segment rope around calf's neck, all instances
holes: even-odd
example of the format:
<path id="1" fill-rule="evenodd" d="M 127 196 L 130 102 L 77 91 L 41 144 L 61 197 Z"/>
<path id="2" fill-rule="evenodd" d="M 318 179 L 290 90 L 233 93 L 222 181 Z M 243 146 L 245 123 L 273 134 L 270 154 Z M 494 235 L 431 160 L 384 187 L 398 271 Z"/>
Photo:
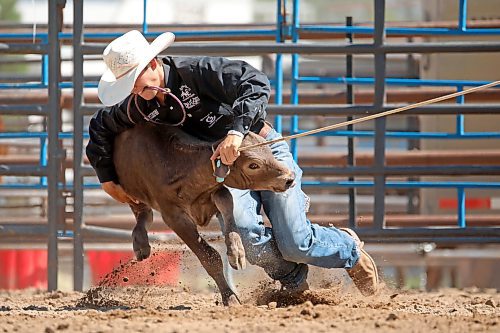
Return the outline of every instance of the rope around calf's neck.
<path id="1" fill-rule="evenodd" d="M 249 149 L 272 144 L 278 142 L 315 134 L 321 132 L 346 126 L 394 114 L 422 106 L 431 104 L 456 97 L 464 95 L 481 90 L 495 86 L 500 84 L 500 80 L 490 83 L 450 94 L 424 101 L 398 108 L 375 114 L 364 117 L 327 126 L 305 132 L 284 137 L 268 141 L 239 148 L 239 151 L 244 151 Z"/>

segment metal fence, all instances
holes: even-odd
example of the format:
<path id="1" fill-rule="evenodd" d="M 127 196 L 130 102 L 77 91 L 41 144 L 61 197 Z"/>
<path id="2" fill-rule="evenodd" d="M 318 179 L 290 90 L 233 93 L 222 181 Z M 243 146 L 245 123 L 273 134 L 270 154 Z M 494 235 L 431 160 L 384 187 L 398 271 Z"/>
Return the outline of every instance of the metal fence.
<path id="1" fill-rule="evenodd" d="M 274 38 L 275 42 L 179 42 L 168 48 L 168 54 L 197 55 L 254 55 L 275 54 L 274 101 L 268 108 L 269 113 L 275 116 L 275 126 L 292 134 L 304 132 L 298 125 L 301 118 L 311 116 L 339 116 L 351 119 L 392 109 L 397 106 L 386 103 L 386 86 L 451 86 L 458 90 L 487 83 L 480 81 L 426 80 L 399 78 L 387 78 L 386 66 L 388 54 L 433 53 L 500 52 L 500 42 L 385 43 L 386 35 L 410 36 L 419 35 L 500 35 L 500 28 L 470 28 L 466 26 L 467 4 L 465 0 L 460 1 L 457 28 L 412 28 L 385 27 L 385 0 L 374 0 L 374 27 L 352 25 L 349 19 L 344 26 L 301 25 L 299 21 L 299 1 L 277 0 L 275 28 L 197 30 L 173 29 L 179 38 L 200 37 L 237 37 L 249 40 L 256 37 Z M 456 133 L 388 132 L 385 118 L 376 119 L 373 131 L 363 131 L 350 127 L 343 131 L 325 132 L 320 135 L 346 137 L 348 147 L 348 166 L 344 168 L 320 167 L 305 168 L 305 174 L 347 177 L 346 181 L 304 181 L 304 187 L 311 188 L 345 187 L 349 189 L 349 225 L 357 230 L 364 239 L 375 241 L 418 242 L 426 241 L 483 243 L 500 242 L 500 227 L 467 227 L 465 204 L 467 188 L 500 189 L 500 182 L 430 181 L 388 181 L 388 176 L 451 175 L 500 175 L 500 166 L 476 166 L 472 165 L 429 167 L 392 167 L 385 164 L 387 138 L 419 139 L 499 139 L 500 132 L 465 132 L 463 124 L 464 114 L 500 114 L 500 104 L 465 104 L 462 98 L 455 103 L 428 106 L 409 111 L 407 115 L 456 114 Z M 62 10 L 65 1 L 49 0 L 49 15 L 48 34 L 38 34 L 36 44 L 14 43 L 0 44 L 0 53 L 44 54 L 40 84 L 0 84 L 0 89 L 46 88 L 49 98 L 48 105 L 0 105 L 0 115 L 41 115 L 47 117 L 47 132 L 0 133 L 0 138 L 25 137 L 40 137 L 40 166 L 8 166 L 0 168 L 0 175 L 40 176 L 40 183 L 35 186 L 9 185 L 10 187 L 47 189 L 49 202 L 47 226 L 32 226 L 0 225 L 0 235 L 20 235 L 35 234 L 48 236 L 49 290 L 57 289 L 57 239 L 62 235 L 73 237 L 74 261 L 74 290 L 83 289 L 84 240 L 95 235 L 128 238 L 129 232 L 89 226 L 83 222 L 83 189 L 100 185 L 84 183 L 84 178 L 95 174 L 91 168 L 83 165 L 83 142 L 87 134 L 84 128 L 84 117 L 93 114 L 101 105 L 84 103 L 84 87 L 96 87 L 96 82 L 87 82 L 82 70 L 85 56 L 102 54 L 105 42 L 121 33 L 85 33 L 83 15 L 83 0 L 73 2 L 73 33 L 61 33 Z M 456 188 L 458 204 L 456 227 L 388 228 L 386 224 L 386 191 L 391 188 Z M 341 77 L 299 76 L 300 55 L 345 55 L 347 60 L 346 75 Z M 346 85 L 348 98 L 345 104 L 333 105 L 315 105 L 299 104 L 299 85 L 311 83 Z M 373 224 L 371 228 L 357 228 L 356 190 L 360 188 L 372 188 L 374 193 Z M 60 91 L 62 87 L 73 87 L 73 133 L 61 133 L 60 106 Z M 374 163 L 368 167 L 354 165 L 355 151 L 352 139 L 358 137 L 369 137 L 374 139 Z M 72 40 L 73 52 L 73 82 L 60 82 L 60 46 L 63 41 Z M 352 77 L 352 56 L 363 54 L 374 55 L 374 77 Z M 61 146 L 61 139 L 73 137 L 73 182 L 65 182 L 61 171 L 65 153 Z M 353 85 L 374 85 L 374 99 L 371 105 L 355 104 Z M 284 74 L 283 55 L 292 55 L 290 104 L 284 104 Z M 73 197 L 72 230 L 65 232 L 65 198 L 69 195 Z M 143 32 L 149 39 L 160 34 L 151 32 L 147 20 L 147 0 L 144 0 Z M 324 36 L 320 40 L 313 43 L 302 43 L 300 37 L 311 33 Z M 33 35 L 10 34 L 0 35 L 1 39 L 31 39 Z M 333 44 L 323 40 L 329 36 L 347 37 L 346 42 Z M 370 36 L 374 41 L 357 43 L 352 36 Z M 290 129 L 284 129 L 283 117 L 290 117 Z M 292 150 L 297 157 L 297 143 L 292 141 Z M 374 180 L 355 180 L 368 175 Z M 292 19 L 290 24 L 286 21 L 290 11 Z M 170 237 L 155 236 L 164 241 Z"/>

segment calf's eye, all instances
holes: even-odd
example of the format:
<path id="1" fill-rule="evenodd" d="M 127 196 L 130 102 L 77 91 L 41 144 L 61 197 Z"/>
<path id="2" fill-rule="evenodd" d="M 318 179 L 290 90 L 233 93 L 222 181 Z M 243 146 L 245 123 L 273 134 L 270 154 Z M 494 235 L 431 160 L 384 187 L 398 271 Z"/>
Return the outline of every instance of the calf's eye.
<path id="1" fill-rule="evenodd" d="M 250 169 L 254 170 L 259 168 L 259 165 L 256 163 L 251 163 L 249 166 Z"/>

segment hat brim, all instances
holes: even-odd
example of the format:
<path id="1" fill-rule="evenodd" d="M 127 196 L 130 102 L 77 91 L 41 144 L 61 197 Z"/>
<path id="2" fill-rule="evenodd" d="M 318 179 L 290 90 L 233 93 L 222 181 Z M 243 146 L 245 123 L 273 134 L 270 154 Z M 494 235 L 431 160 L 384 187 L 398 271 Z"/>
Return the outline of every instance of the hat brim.
<path id="1" fill-rule="evenodd" d="M 173 43 L 175 39 L 175 35 L 170 32 L 166 32 L 157 37 L 149 46 L 148 50 L 143 58 L 135 68 L 122 77 L 117 79 L 109 68 L 103 73 L 98 85 L 98 96 L 102 103 L 107 106 L 111 106 L 120 102 L 129 96 L 134 86 L 135 82 L 142 71 L 149 63 L 150 61 Z"/>

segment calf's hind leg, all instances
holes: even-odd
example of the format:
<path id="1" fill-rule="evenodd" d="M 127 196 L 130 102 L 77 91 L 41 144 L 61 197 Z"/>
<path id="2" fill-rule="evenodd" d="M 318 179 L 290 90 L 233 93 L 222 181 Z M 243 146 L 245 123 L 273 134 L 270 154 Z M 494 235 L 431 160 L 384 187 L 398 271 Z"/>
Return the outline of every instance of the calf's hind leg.
<path id="1" fill-rule="evenodd" d="M 221 293 L 222 301 L 225 306 L 239 305 L 240 302 L 236 294 L 230 288 L 223 274 L 223 263 L 219 253 L 204 240 L 199 233 L 195 224 L 186 214 L 179 210 L 162 210 L 162 217 L 165 222 L 186 244 L 198 258 L 207 272 L 215 281 Z"/>
<path id="2" fill-rule="evenodd" d="M 137 260 L 142 261 L 150 256 L 151 248 L 149 242 L 147 231 L 151 226 L 153 222 L 153 211 L 149 205 L 142 203 L 137 204 L 129 204 L 129 205 L 133 212 L 136 220 L 136 225 L 132 231 L 133 249 Z"/>

